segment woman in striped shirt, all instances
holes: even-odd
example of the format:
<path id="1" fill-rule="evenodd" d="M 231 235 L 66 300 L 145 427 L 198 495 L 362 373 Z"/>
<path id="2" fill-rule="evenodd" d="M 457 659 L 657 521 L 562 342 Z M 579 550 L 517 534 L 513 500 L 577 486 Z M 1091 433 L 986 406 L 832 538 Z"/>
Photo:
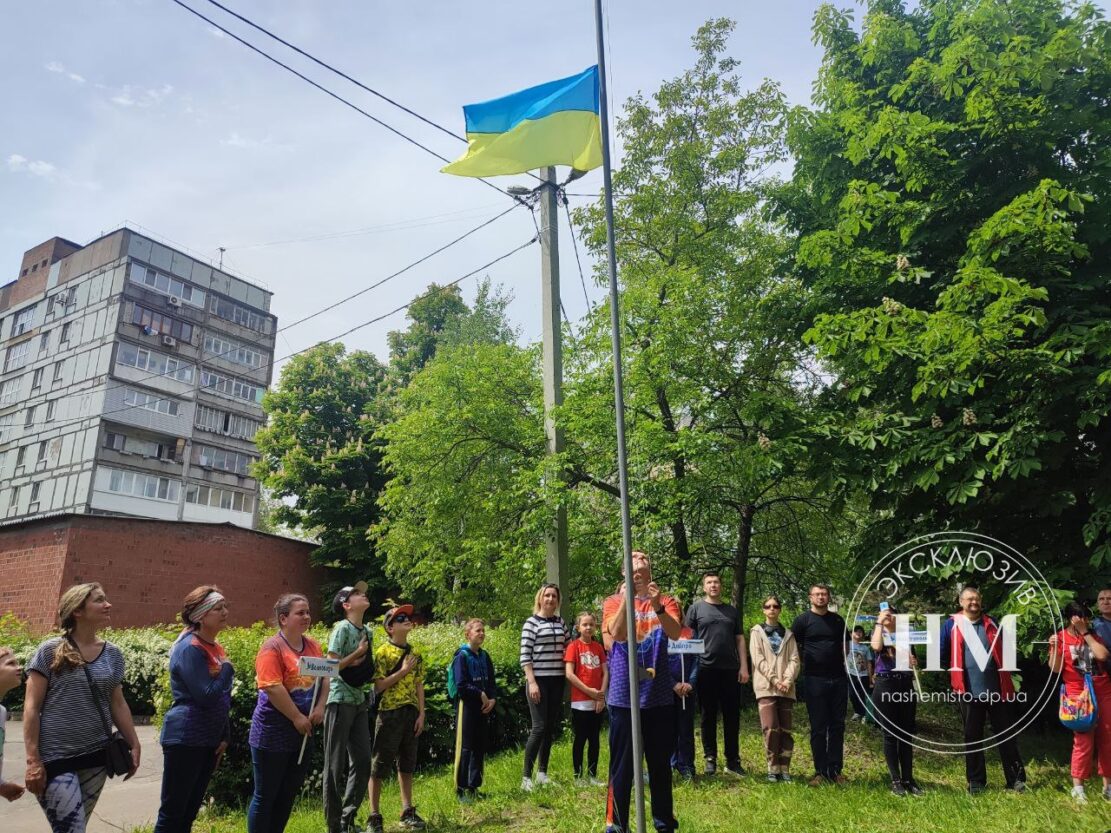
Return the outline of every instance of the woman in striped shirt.
<path id="1" fill-rule="evenodd" d="M 533 787 L 532 773 L 534 763 L 537 763 L 536 785 L 550 784 L 547 769 L 552 742 L 559 729 L 564 697 L 565 679 L 563 656 L 569 637 L 566 625 L 559 613 L 561 598 L 559 586 L 548 583 L 541 586 L 535 598 L 533 615 L 526 620 L 522 629 L 520 653 L 520 662 L 527 680 L 526 688 L 532 724 L 525 750 L 522 790 L 531 791 Z"/>

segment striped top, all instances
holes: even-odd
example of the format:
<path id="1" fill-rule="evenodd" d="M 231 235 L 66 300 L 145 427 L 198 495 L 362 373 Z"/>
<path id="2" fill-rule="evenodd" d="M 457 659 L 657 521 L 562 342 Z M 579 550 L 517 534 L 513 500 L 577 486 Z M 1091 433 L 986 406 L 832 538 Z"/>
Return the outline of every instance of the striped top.
<path id="1" fill-rule="evenodd" d="M 48 686 L 40 717 L 39 752 L 44 764 L 83 756 L 104 748 L 110 739 L 105 730 L 105 722 L 111 725 L 110 705 L 113 692 L 123 681 L 125 663 L 121 651 L 110 642 L 106 642 L 99 656 L 87 665 L 96 694 L 95 701 L 83 668 L 78 667 L 55 673 L 51 669 L 56 649 L 63 638 L 55 637 L 39 646 L 28 665 L 28 671 L 38 673 L 47 679 Z"/>
<path id="2" fill-rule="evenodd" d="M 562 616 L 544 617 L 534 614 L 527 619 L 523 625 L 520 644 L 520 666 L 532 665 L 536 677 L 565 677 L 564 654 L 570 636 Z"/>

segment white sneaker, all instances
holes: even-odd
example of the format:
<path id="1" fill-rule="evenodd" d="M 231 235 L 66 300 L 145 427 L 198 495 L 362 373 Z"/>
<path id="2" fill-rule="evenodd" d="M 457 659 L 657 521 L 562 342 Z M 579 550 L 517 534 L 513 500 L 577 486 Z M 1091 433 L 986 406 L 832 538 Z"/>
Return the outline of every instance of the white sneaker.
<path id="1" fill-rule="evenodd" d="M 595 787 L 599 787 L 606 786 L 607 782 L 599 779 L 596 777 L 591 777 L 589 780 L 590 785 Z M 1111 796 L 1111 790 L 1109 790 L 1108 795 Z"/>
<path id="2" fill-rule="evenodd" d="M 546 772 L 537 772 L 535 779 L 535 784 L 538 786 L 549 786 L 552 782 Z"/>
<path id="3" fill-rule="evenodd" d="M 1071 796 L 1078 804 L 1088 804 L 1083 785 L 1075 785 L 1071 791 Z"/>
<path id="4" fill-rule="evenodd" d="M 534 784 L 532 779 L 526 776 L 527 777 L 523 777 L 521 784 L 521 790 L 525 792 L 532 792 L 534 788 Z"/>

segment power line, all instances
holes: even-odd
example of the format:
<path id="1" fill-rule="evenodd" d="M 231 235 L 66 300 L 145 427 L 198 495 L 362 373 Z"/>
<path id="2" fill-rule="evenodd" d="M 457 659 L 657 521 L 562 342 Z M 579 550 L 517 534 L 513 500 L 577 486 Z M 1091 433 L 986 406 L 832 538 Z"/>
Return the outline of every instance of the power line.
<path id="1" fill-rule="evenodd" d="M 254 369 L 271 369 L 277 364 L 309 351 L 322 344 L 330 343 L 381 321 L 407 309 L 417 302 L 451 287 L 456 286 L 471 277 L 505 260 L 520 251 L 537 242 L 539 238 L 534 236 L 524 243 L 450 282 L 415 297 L 410 301 L 387 312 L 374 317 L 338 334 L 319 341 L 310 346 L 275 359 Z M 114 409 L 58 422 L 35 422 L 23 428 L 48 426 L 52 428 L 60 428 L 142 408 L 138 405 L 128 405 L 122 408 Z M 133 384 L 168 374 L 154 374 L 139 380 L 117 380 L 123 383 Z M 160 396 L 156 401 L 177 401 L 168 396 Z M 200 372 L 199 363 L 196 372 Z"/>
<path id="2" fill-rule="evenodd" d="M 325 232 L 313 235 L 222 247 L 226 251 L 238 251 L 282 245 L 347 238 L 368 234 L 393 232 L 463 221 L 477 214 L 502 205 L 498 203 L 478 206 L 451 212 L 447 212 L 372 226 L 333 232 Z"/>
<path id="3" fill-rule="evenodd" d="M 467 144 L 468 139 L 426 117 L 379 91 L 368 86 L 352 76 L 320 59 L 244 16 L 228 8 L 215 0 L 206 0 L 210 3 L 235 18 L 329 71 L 443 133 Z M 542 181 L 541 178 L 530 172 L 526 172 L 529 176 Z"/>
<path id="4" fill-rule="evenodd" d="M 568 201 L 565 194 L 560 193 L 562 197 L 561 201 L 564 206 L 574 250 L 575 257 L 581 284 L 584 294 L 587 310 L 589 311 L 592 307 L 587 288 L 581 261 L 574 227 L 569 210 Z"/>
<path id="5" fill-rule="evenodd" d="M 528 205 L 523 200 L 506 210 L 484 222 L 399 270 L 360 290 L 321 309 L 276 330 L 275 335 L 284 334 L 287 330 L 318 316 L 395 278 L 453 246 L 514 210 L 520 205 Z M 158 373 L 151 373 L 129 381 L 134 384 L 141 384 L 150 380 L 169 376 L 177 372 L 176 368 Z M 246 346 L 255 347 L 267 347 L 261 339 L 246 341 Z M 236 346 L 221 353 L 214 354 L 208 358 L 222 358 L 236 351 Z M 260 365 L 257 369 L 273 367 L 279 360 L 275 360 L 266 365 Z M 140 407 L 132 405 L 114 412 L 121 412 Z M 32 426 L 47 425 L 44 423 L 32 423 Z M 79 421 L 93 417 L 83 417 Z M 54 423 L 58 425 L 69 423 Z"/>
<path id="6" fill-rule="evenodd" d="M 452 161 L 355 104 L 317 82 L 265 51 L 232 32 L 197 10 L 180 0 L 170 0 L 174 3 L 276 65 L 284 69 L 310 85 L 376 123 L 405 141 L 446 163 Z M 517 199 L 500 187 L 485 179 L 474 177 L 489 187 L 513 199 Z"/>
<path id="7" fill-rule="evenodd" d="M 416 112 L 379 91 L 368 86 L 346 73 L 323 61 L 258 24 L 214 0 L 206 0 L 211 4 L 244 23 L 287 47 L 320 66 L 354 84 L 355 85 L 430 126 L 455 139 L 467 143 L 466 137 L 458 135 L 449 129 Z"/>

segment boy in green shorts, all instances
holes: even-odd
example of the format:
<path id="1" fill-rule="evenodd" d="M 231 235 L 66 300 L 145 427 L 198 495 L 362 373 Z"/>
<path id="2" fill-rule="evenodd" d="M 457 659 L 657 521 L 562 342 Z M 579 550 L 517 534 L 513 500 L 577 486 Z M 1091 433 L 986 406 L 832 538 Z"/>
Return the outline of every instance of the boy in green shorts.
<path id="1" fill-rule="evenodd" d="M 389 640 L 374 652 L 375 672 L 374 688 L 378 695 L 378 713 L 373 744 L 370 785 L 370 812 L 367 833 L 384 833 L 383 817 L 380 812 L 380 799 L 383 781 L 396 766 L 402 802 L 401 825 L 408 829 L 418 830 L 426 828 L 426 822 L 418 815 L 412 800 L 412 783 L 417 757 L 417 738 L 424 729 L 425 714 L 423 657 L 408 643 L 408 636 L 413 627 L 413 606 L 406 604 L 389 609 L 383 622 Z"/>

